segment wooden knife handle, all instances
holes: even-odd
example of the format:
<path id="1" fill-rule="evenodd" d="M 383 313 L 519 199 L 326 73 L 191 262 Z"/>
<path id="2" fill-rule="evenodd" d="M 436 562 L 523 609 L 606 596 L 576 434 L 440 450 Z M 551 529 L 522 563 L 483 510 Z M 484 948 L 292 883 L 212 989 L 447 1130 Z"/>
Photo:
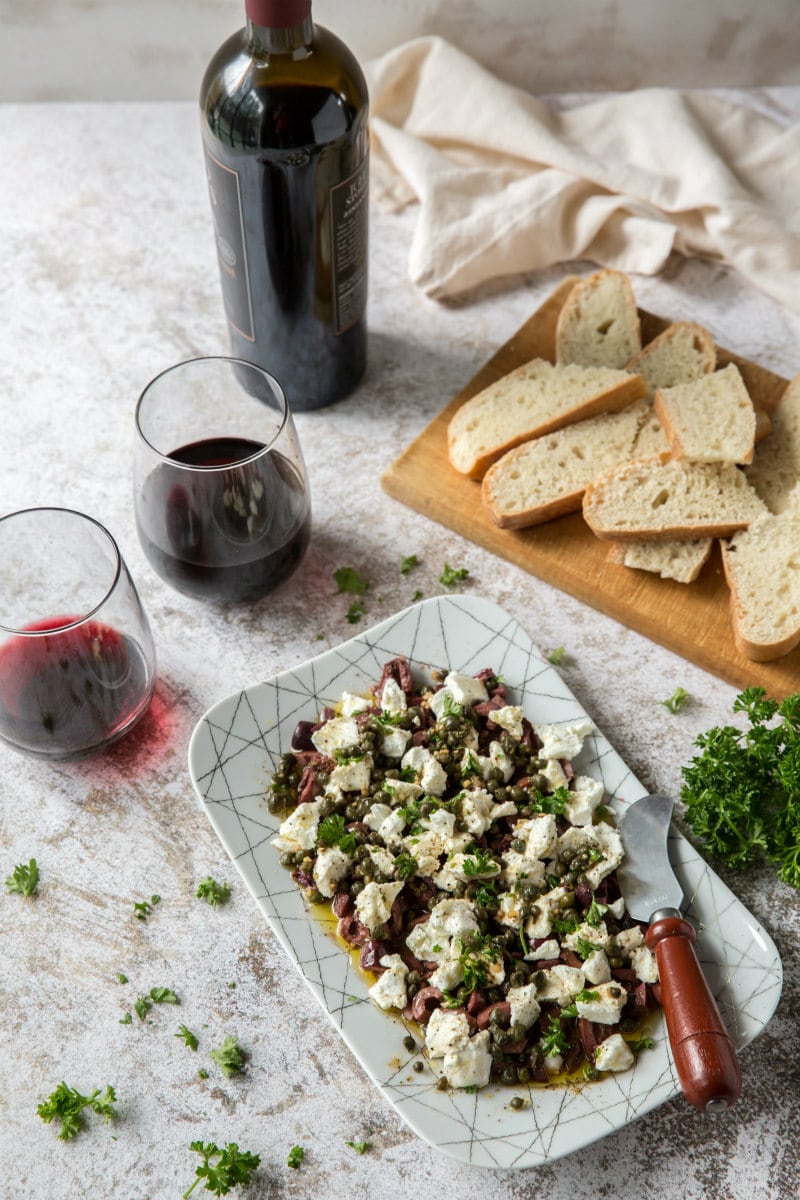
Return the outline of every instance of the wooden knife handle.
<path id="1" fill-rule="evenodd" d="M 689 1103 L 705 1112 L 716 1113 L 724 1111 L 735 1103 L 741 1091 L 741 1074 L 733 1046 L 695 953 L 696 933 L 691 924 L 681 917 L 656 914 L 657 919 L 650 925 L 645 938 L 646 944 L 656 955 L 667 1028 L 679 1082 Z"/>

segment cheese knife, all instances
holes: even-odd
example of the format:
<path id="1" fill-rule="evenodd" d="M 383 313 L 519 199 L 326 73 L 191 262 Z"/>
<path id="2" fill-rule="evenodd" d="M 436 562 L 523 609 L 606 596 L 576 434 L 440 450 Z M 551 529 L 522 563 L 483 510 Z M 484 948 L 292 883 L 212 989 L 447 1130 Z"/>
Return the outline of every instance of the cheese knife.
<path id="1" fill-rule="evenodd" d="M 674 806 L 671 797 L 653 793 L 633 803 L 624 814 L 619 830 L 626 855 L 617 872 L 628 912 L 635 919 L 649 923 L 644 942 L 655 953 L 669 1040 L 680 1085 L 689 1104 L 709 1114 L 722 1113 L 735 1103 L 741 1091 L 741 1075 L 734 1048 L 695 953 L 695 929 L 679 912 L 684 896 L 670 864 L 667 845 L 668 832 Z"/>

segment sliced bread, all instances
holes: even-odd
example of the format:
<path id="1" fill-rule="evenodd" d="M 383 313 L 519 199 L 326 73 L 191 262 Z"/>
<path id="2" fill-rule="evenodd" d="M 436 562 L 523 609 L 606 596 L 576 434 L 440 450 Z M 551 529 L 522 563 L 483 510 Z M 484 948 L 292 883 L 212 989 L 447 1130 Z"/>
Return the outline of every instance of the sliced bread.
<path id="1" fill-rule="evenodd" d="M 726 536 L 744 528 L 766 509 L 739 468 L 729 463 L 696 463 L 673 460 L 663 462 L 658 455 L 611 468 L 588 486 L 583 498 L 583 515 L 591 528 L 599 538 L 621 541 Z"/>
<path id="2" fill-rule="evenodd" d="M 601 472 L 634 456 L 638 439 L 644 427 L 656 425 L 663 450 L 667 448 L 666 438 L 645 401 L 638 401 L 617 412 L 586 419 L 549 434 L 528 441 L 506 453 L 487 471 L 482 483 L 482 500 L 492 520 L 502 528 L 521 528 L 540 523 L 579 509 L 586 486 Z"/>
<path id="3" fill-rule="evenodd" d="M 723 565 L 731 594 L 731 612 L 736 646 L 742 654 L 754 661 L 768 661 L 788 653 L 800 642 L 800 503 L 796 486 L 794 499 L 787 499 L 787 506 L 778 514 L 767 513 L 722 546 Z"/>
<path id="4" fill-rule="evenodd" d="M 569 292 L 558 317 L 556 329 L 556 361 L 562 363 L 623 368 L 641 349 L 640 321 L 630 279 L 623 272 L 604 269 L 578 281 Z"/>
<path id="5" fill-rule="evenodd" d="M 737 366 L 733 362 L 724 368 L 690 382 L 667 388 L 658 388 L 655 393 L 654 410 L 663 425 L 674 458 L 694 462 L 724 462 L 747 464 L 752 463 L 756 430 L 756 416 L 750 396 Z"/>
<path id="6" fill-rule="evenodd" d="M 455 469 L 474 478 L 481 478 L 490 465 L 507 451 L 523 442 L 584 418 L 608 411 L 616 411 L 645 395 L 645 385 L 642 377 L 621 370 L 573 365 L 554 365 L 543 359 L 534 359 L 501 378 L 467 401 L 456 412 L 448 425 L 448 455 Z"/>
<path id="7" fill-rule="evenodd" d="M 747 470 L 748 480 L 770 510 L 775 513 L 781 513 L 788 507 L 790 496 L 800 475 L 800 373 L 788 385 L 771 415 L 772 428 L 770 433 L 757 447 L 752 465 Z"/>
<path id="8" fill-rule="evenodd" d="M 709 556 L 713 545 L 713 538 L 694 539 L 670 539 L 658 542 L 652 541 L 612 542 L 608 557 L 609 561 L 631 568 L 658 574 L 661 578 L 674 580 L 681 583 L 690 583 L 696 579 Z"/>
<path id="9" fill-rule="evenodd" d="M 669 388 L 698 379 L 714 371 L 716 364 L 716 349 L 710 333 L 701 325 L 685 321 L 679 321 L 671 324 L 628 361 L 626 369 L 641 374 L 647 383 L 651 397 L 657 388 Z"/>

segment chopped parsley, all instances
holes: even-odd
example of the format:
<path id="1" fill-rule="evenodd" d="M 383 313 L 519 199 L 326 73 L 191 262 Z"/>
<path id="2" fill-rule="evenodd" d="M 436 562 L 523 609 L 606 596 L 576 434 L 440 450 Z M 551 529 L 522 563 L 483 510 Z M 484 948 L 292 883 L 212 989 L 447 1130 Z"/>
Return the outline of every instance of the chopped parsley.
<path id="1" fill-rule="evenodd" d="M 188 1149 L 201 1155 L 202 1163 L 196 1169 L 196 1179 L 184 1194 L 184 1200 L 191 1194 L 200 1182 L 204 1182 L 206 1190 L 217 1196 L 226 1194 L 234 1187 L 248 1184 L 252 1174 L 260 1164 L 260 1157 L 247 1151 L 240 1151 L 237 1143 L 229 1143 L 221 1150 L 216 1144 L 193 1141 Z"/>
<path id="2" fill-rule="evenodd" d="M 189 1048 L 193 1051 L 197 1051 L 198 1047 L 198 1038 L 185 1024 L 181 1024 L 178 1031 L 174 1036 L 182 1039 Z"/>
<path id="3" fill-rule="evenodd" d="M 353 854 L 356 847 L 355 833 L 345 829 L 345 817 L 340 813 L 334 813 L 322 819 L 319 824 L 317 832 L 317 846 L 337 846 L 346 854 Z"/>
<path id="4" fill-rule="evenodd" d="M 333 572 L 334 578 L 337 584 L 337 594 L 342 593 L 349 593 L 359 595 L 363 594 L 369 587 L 369 583 L 358 572 L 355 568 L 349 567 L 342 567 Z"/>
<path id="5" fill-rule="evenodd" d="M 450 566 L 445 562 L 439 581 L 445 586 L 452 586 L 468 577 L 469 573 L 468 569 L 463 567 L 459 568 L 454 568 Z"/>
<path id="6" fill-rule="evenodd" d="M 662 705 L 667 708 L 670 712 L 675 713 L 687 703 L 690 699 L 689 693 L 681 687 L 677 687 L 670 697 L 659 702 Z"/>
<path id="7" fill-rule="evenodd" d="M 117 1100 L 113 1086 L 108 1085 L 103 1093 L 97 1088 L 87 1096 L 82 1094 L 62 1081 L 46 1100 L 37 1105 L 37 1113 L 44 1122 L 48 1124 L 57 1119 L 60 1123 L 59 1139 L 64 1140 L 72 1139 L 83 1126 L 83 1110 L 89 1108 L 97 1114 L 102 1116 L 105 1124 L 116 1115 L 113 1106 Z"/>
<path id="8" fill-rule="evenodd" d="M 118 982 L 123 985 L 129 982 L 128 978 L 123 972 L 118 972 L 116 977 Z"/>
<path id="9" fill-rule="evenodd" d="M 239 1072 L 243 1069 L 245 1058 L 244 1052 L 233 1036 L 227 1034 L 220 1047 L 210 1050 L 210 1057 L 220 1068 L 225 1075 L 229 1077 Z"/>
<path id="10" fill-rule="evenodd" d="M 296 1145 L 290 1149 L 287 1158 L 287 1165 L 291 1168 L 299 1168 L 304 1160 L 305 1154 L 303 1147 Z"/>
<path id="11" fill-rule="evenodd" d="M 365 613 L 364 605 L 359 601 L 354 601 L 348 608 L 346 614 L 346 618 L 349 623 L 354 624 L 358 622 Z"/>
<path id="12" fill-rule="evenodd" d="M 136 919 L 143 921 L 147 920 L 148 917 L 153 908 L 160 902 L 161 897 L 158 895 L 152 895 L 150 901 L 145 901 L 135 902 L 133 906 L 133 912 Z"/>
<path id="13" fill-rule="evenodd" d="M 500 866 L 487 851 L 480 847 L 469 848 L 465 855 L 462 868 L 465 876 L 470 877 L 491 875 L 499 873 Z"/>
<path id="14" fill-rule="evenodd" d="M 36 859 L 31 857 L 28 864 L 16 864 L 11 875 L 6 878 L 5 886 L 9 894 L 20 894 L 25 898 L 29 898 L 37 893 L 40 876 Z"/>
<path id="15" fill-rule="evenodd" d="M 608 906 L 601 904 L 593 897 L 591 904 L 584 917 L 585 923 L 595 928 L 599 926 L 604 917 L 608 911 Z"/>
<path id="16" fill-rule="evenodd" d="M 545 1058 L 565 1054 L 569 1048 L 569 1038 L 562 1026 L 562 1015 L 554 1015 L 550 1019 L 540 1043 L 542 1053 Z"/>
<path id="17" fill-rule="evenodd" d="M 406 880 L 414 877 L 418 872 L 418 864 L 415 857 L 405 852 L 401 852 L 394 860 L 394 873 L 396 878 Z"/>
<path id="18" fill-rule="evenodd" d="M 361 1155 L 371 1148 L 371 1143 L 367 1141 L 352 1141 L 352 1140 L 345 1143 L 354 1150 L 357 1154 Z"/>
<path id="19" fill-rule="evenodd" d="M 229 901 L 231 893 L 231 889 L 227 882 L 219 883 L 211 877 L 207 877 L 200 881 L 195 894 L 197 898 L 203 899 L 211 906 L 215 908 Z"/>
<path id="20" fill-rule="evenodd" d="M 411 569 L 416 567 L 420 564 L 416 554 L 410 554 L 412 555 L 401 557 L 400 572 L 404 575 L 408 574 Z"/>
<path id="21" fill-rule="evenodd" d="M 566 656 L 566 651 L 564 646 L 559 646 L 551 651 L 548 656 L 548 660 L 552 665 L 559 666 L 563 664 Z"/>

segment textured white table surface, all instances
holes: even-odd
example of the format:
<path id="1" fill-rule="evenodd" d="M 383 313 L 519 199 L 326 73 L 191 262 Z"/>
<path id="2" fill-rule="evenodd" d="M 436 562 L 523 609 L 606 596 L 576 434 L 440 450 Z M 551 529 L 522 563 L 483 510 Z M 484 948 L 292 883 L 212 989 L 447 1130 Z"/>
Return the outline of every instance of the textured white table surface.
<path id="1" fill-rule="evenodd" d="M 314 531 L 310 552 L 294 578 L 261 604 L 221 612 L 182 597 L 154 576 L 137 543 L 131 500 L 132 419 L 138 391 L 159 370 L 186 356 L 227 351 L 196 114 L 191 104 L 133 105 L 7 105 L 0 107 L 0 513 L 42 503 L 74 507 L 100 518 L 117 538 L 147 608 L 158 648 L 160 682 L 151 715 L 132 737 L 106 756 L 77 765 L 46 765 L 0 747 L 0 875 L 36 856 L 42 879 L 37 899 L 0 894 L 0 1196 L 38 1200 L 67 1197 L 161 1200 L 181 1196 L 195 1176 L 191 1140 L 234 1141 L 263 1160 L 247 1196 L 305 1197 L 449 1195 L 564 1200 L 591 1195 L 730 1199 L 795 1197 L 800 1169 L 800 1092 L 796 1016 L 800 999 L 800 896 L 767 871 L 722 876 L 777 941 L 785 966 L 784 996 L 769 1027 L 743 1054 L 744 1092 L 733 1112 L 712 1122 L 676 1099 L 623 1131 L 545 1168 L 514 1174 L 461 1167 L 421 1142 L 383 1101 L 297 978 L 245 890 L 194 797 L 186 769 L 187 740 L 201 712 L 226 694 L 302 661 L 354 633 L 332 576 L 337 567 L 351 564 L 370 580 L 365 620 L 378 620 L 409 603 L 415 590 L 436 595 L 443 563 L 469 568 L 468 590 L 505 605 L 544 649 L 565 646 L 564 679 L 638 776 L 649 788 L 677 793 L 698 732 L 729 719 L 734 688 L 390 499 L 380 490 L 379 474 L 570 271 L 592 270 L 588 262 L 493 285 L 448 306 L 428 301 L 407 283 L 405 265 L 415 214 L 374 215 L 371 234 L 370 365 L 362 386 L 345 403 L 296 419 L 313 487 Z M 705 323 L 718 342 L 789 378 L 800 369 L 800 318 L 780 308 L 721 265 L 674 258 L 660 277 L 634 279 L 638 301 L 651 312 Z M 62 1079 L 83 1091 L 114 1084 L 119 1119 L 105 1127 L 94 1117 L 71 1143 L 40 1121 L 35 1107 Z M 174 987 L 182 1005 L 154 1009 L 152 1023 L 118 1024 L 137 996 L 158 984 Z M 246 1073 L 227 1080 L 204 1053 L 231 1032 L 249 1052 Z M 234 885 L 230 904 L 214 911 L 193 896 L 198 880 L 209 873 Z M 800 88 L 748 97 L 789 120 L 800 119 Z M 148 921 L 134 920 L 132 904 L 156 892 L 163 898 Z M 659 702 L 681 685 L 692 703 L 673 716 Z M 180 1021 L 202 1035 L 196 1056 L 174 1034 Z M 287 1168 L 286 1153 L 294 1143 L 307 1148 L 302 1169 Z M 399 557 L 415 552 L 422 563 L 414 575 L 400 575 Z M 372 1148 L 359 1157 L 345 1143 L 363 1138 Z"/>

